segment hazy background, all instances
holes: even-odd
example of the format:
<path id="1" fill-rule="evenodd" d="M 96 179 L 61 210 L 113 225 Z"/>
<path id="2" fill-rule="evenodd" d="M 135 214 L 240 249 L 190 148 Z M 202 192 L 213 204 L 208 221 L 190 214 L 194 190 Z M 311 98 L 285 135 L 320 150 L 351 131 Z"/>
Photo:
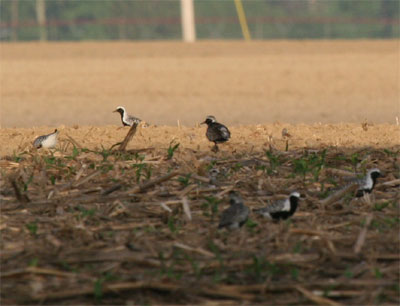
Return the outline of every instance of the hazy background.
<path id="1" fill-rule="evenodd" d="M 181 39 L 180 0 L 148 0 L 122 1 L 104 0 L 100 1 L 86 0 L 74 1 L 60 0 L 56 1 L 34 0 L 2 0 L 0 4 L 1 33 L 0 38 L 4 40 L 36 40 L 42 38 L 49 40 L 115 40 L 120 39 L 139 40 L 143 39 L 150 40 Z M 252 39 L 306 39 L 363 38 L 399 38 L 399 0 L 364 0 L 360 1 L 342 0 L 281 0 L 277 1 L 263 0 L 242 0 Z M 233 0 L 194 0 L 194 8 L 197 38 L 202 39 L 242 39 L 241 29 Z M 44 17 L 37 13 L 44 8 Z M 41 19 L 44 24 L 40 27 Z"/>
<path id="2" fill-rule="evenodd" d="M 88 1 L 2 0 L 0 4 L 0 24 L 1 54 L 0 69 L 1 127 L 25 127 L 47 125 L 91 125 L 120 124 L 117 114 L 110 113 L 119 105 L 123 105 L 133 114 L 155 124 L 176 125 L 178 119 L 182 124 L 194 125 L 210 114 L 229 124 L 252 124 L 279 121 L 294 123 L 333 122 L 359 122 L 364 120 L 393 123 L 399 115 L 399 1 L 384 0 L 362 1 L 318 1 L 314 0 L 294 1 L 242 1 L 252 41 L 244 41 L 234 1 L 194 1 L 197 43 L 183 43 L 180 14 L 180 1 Z"/>

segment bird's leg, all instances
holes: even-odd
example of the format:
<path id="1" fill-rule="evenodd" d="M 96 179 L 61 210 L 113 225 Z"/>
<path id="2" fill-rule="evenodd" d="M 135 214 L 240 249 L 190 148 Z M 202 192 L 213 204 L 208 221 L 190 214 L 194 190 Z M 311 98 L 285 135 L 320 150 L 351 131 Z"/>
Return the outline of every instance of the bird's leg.
<path id="1" fill-rule="evenodd" d="M 212 149 L 213 153 L 214 151 L 215 153 L 219 151 L 219 147 L 218 149 L 217 143 L 215 143 L 213 148 Z"/>

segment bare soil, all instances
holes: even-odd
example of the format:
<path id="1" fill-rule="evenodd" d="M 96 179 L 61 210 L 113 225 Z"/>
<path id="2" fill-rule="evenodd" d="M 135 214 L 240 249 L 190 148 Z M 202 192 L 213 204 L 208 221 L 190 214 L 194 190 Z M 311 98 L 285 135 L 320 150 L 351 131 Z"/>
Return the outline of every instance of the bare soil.
<path id="1" fill-rule="evenodd" d="M 193 126 L 211 114 L 226 124 L 263 124 L 277 121 L 289 123 L 330 123 L 370 121 L 376 123 L 394 123 L 400 113 L 399 40 L 349 41 L 338 40 L 334 41 L 258 41 L 246 43 L 235 41 L 209 41 L 190 44 L 175 42 L 149 42 L 143 43 L 117 42 L 47 43 L 1 43 L 0 75 L 1 127 L 15 127 L 91 125 L 103 126 L 118 123 L 118 116 L 110 113 L 119 105 L 125 106 L 129 112 L 153 124 L 162 125 L 176 125 L 178 120 L 186 126 Z"/>
<path id="2" fill-rule="evenodd" d="M 353 124 L 349 123 L 343 124 L 315 124 L 311 125 L 301 124 L 294 125 L 279 123 L 272 124 L 237 126 L 229 127 L 232 136 L 228 143 L 221 145 L 222 151 L 231 154 L 235 152 L 259 152 L 267 148 L 271 139 L 278 150 L 284 150 L 286 143 L 282 136 L 282 131 L 285 127 L 291 136 L 289 144 L 290 148 L 320 148 L 332 147 L 340 149 L 350 148 L 397 148 L 400 144 L 400 127 L 396 125 L 384 124 Z M 150 126 L 140 128 L 133 141 L 128 144 L 128 149 L 141 149 L 145 148 L 168 149 L 171 140 L 181 144 L 181 149 L 191 149 L 208 154 L 212 145 L 205 136 L 206 126 L 194 127 Z M 110 147 L 122 139 L 130 128 L 118 126 L 76 126 L 72 127 L 59 126 L 60 136 L 60 148 L 66 144 L 69 136 L 76 140 L 82 146 L 94 150 L 99 150 Z M 33 141 L 36 137 L 53 132 L 53 128 L 45 127 L 35 128 L 2 128 L 0 135 L 0 143 L 5 144 L 0 147 L 0 157 L 8 156 L 31 150 Z"/>

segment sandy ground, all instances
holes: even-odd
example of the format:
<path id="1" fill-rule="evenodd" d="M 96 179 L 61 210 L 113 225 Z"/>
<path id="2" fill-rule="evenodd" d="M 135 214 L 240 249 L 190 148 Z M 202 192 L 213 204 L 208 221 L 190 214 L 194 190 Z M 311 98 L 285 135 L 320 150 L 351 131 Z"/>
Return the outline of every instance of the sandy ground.
<path id="1" fill-rule="evenodd" d="M 400 126 L 386 124 L 368 125 L 363 128 L 361 124 L 321 124 L 307 125 L 303 124 L 293 125 L 276 123 L 274 124 L 262 125 L 234 126 L 230 128 L 232 135 L 231 141 L 220 145 L 220 156 L 233 154 L 237 152 L 262 152 L 271 145 L 278 150 L 285 150 L 286 140 L 282 138 L 282 129 L 286 128 L 290 134 L 289 143 L 289 149 L 308 148 L 318 148 L 332 147 L 341 149 L 350 148 L 361 148 L 368 147 L 400 150 Z M 131 143 L 129 143 L 127 149 L 134 149 L 155 148 L 165 153 L 171 142 L 180 143 L 180 150 L 189 149 L 210 154 L 211 143 L 205 137 L 206 126 L 194 127 L 151 126 L 144 128 L 140 128 Z M 93 150 L 99 150 L 103 148 L 109 148 L 114 144 L 123 140 L 129 129 L 128 127 L 108 126 L 97 127 L 85 126 L 66 127 L 59 126 L 60 132 L 58 149 L 65 149 L 71 138 L 79 144 L 79 146 Z M 38 128 L 2 128 L 0 135 L 0 143 L 5 144 L 0 147 L 0 156 L 17 154 L 24 151 L 32 150 L 32 142 L 37 136 L 53 132 L 46 127 Z M 72 147 L 70 143 L 68 152 Z"/>
<path id="2" fill-rule="evenodd" d="M 177 42 L 148 42 L 142 43 L 120 42 L 46 43 L 1 43 L 0 81 L 1 87 L 1 127 L 19 127 L 91 125 L 101 126 L 119 123 L 118 115 L 110 113 L 119 105 L 124 105 L 133 114 L 151 123 L 159 125 L 176 125 L 178 120 L 184 125 L 193 126 L 211 113 L 228 125 L 273 123 L 277 121 L 289 123 L 319 123 L 360 122 L 366 119 L 375 123 L 395 123 L 395 117 L 399 115 L 399 40 L 351 41 L 292 41 L 238 42 L 201 42 L 193 44 L 185 44 Z"/>
<path id="3" fill-rule="evenodd" d="M 399 41 L 339 41 L 278 41 L 245 43 L 241 42 L 203 42 L 192 44 L 164 42 L 130 43 L 126 42 L 39 43 L 2 44 L 0 65 L 1 107 L 0 154 L 5 155 L 29 149 L 35 136 L 52 132 L 54 128 L 60 129 L 61 145 L 68 135 L 85 147 L 93 148 L 108 147 L 122 139 L 128 130 L 120 128 L 119 114 L 111 112 L 119 105 L 123 105 L 133 114 L 150 123 L 151 127 L 142 130 L 129 146 L 136 148 L 151 147 L 167 148 L 172 138 L 182 144 L 181 148 L 208 150 L 210 145 L 204 136 L 205 128 L 197 126 L 207 115 L 212 114 L 231 128 L 233 137 L 226 150 L 261 150 L 269 140 L 269 136 L 282 147 L 284 142 L 281 135 L 282 128 L 287 127 L 293 136 L 290 141 L 292 146 L 391 147 L 400 144 L 400 136 L 396 118 L 399 114 Z M 366 132 L 362 127 L 362 122 L 371 123 Z"/>

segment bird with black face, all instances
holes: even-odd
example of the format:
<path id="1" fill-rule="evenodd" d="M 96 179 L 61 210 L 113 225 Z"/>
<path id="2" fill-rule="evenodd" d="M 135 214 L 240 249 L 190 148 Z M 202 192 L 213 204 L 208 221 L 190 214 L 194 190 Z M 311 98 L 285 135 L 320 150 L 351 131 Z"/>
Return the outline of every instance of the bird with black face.
<path id="1" fill-rule="evenodd" d="M 206 120 L 200 124 L 207 124 L 207 128 L 206 135 L 209 141 L 214 142 L 214 146 L 212 150 L 214 152 L 218 152 L 219 149 L 217 144 L 219 143 L 223 143 L 229 140 L 230 136 L 231 136 L 230 132 L 226 126 L 218 122 L 214 116 L 207 116 Z"/>
<path id="2" fill-rule="evenodd" d="M 125 126 L 133 126 L 134 122 L 135 123 L 138 125 L 141 121 L 142 120 L 138 118 L 130 115 L 127 112 L 124 107 L 120 106 L 119 106 L 112 112 L 117 112 L 120 114 L 122 123 Z"/>
<path id="3" fill-rule="evenodd" d="M 356 182 L 358 184 L 358 188 L 356 192 L 356 197 L 362 197 L 367 194 L 370 194 L 376 184 L 377 180 L 377 178 L 381 176 L 381 172 L 378 168 L 375 168 L 368 170 L 366 175 L 362 178 L 361 179 L 357 179 Z"/>
<path id="4" fill-rule="evenodd" d="M 285 199 L 276 201 L 275 203 L 264 208 L 252 210 L 256 213 L 273 220 L 279 220 L 283 219 L 284 220 L 290 217 L 295 213 L 298 206 L 298 203 L 300 199 L 300 194 L 297 192 L 293 192 Z"/>
<path id="5" fill-rule="evenodd" d="M 220 218 L 220 222 L 218 228 L 220 229 L 225 227 L 229 229 L 235 229 L 239 228 L 245 224 L 248 218 L 249 214 L 249 208 L 244 204 L 242 199 L 240 195 L 233 191 L 229 192 L 230 203 L 230 207 L 229 207 L 223 211 Z"/>

